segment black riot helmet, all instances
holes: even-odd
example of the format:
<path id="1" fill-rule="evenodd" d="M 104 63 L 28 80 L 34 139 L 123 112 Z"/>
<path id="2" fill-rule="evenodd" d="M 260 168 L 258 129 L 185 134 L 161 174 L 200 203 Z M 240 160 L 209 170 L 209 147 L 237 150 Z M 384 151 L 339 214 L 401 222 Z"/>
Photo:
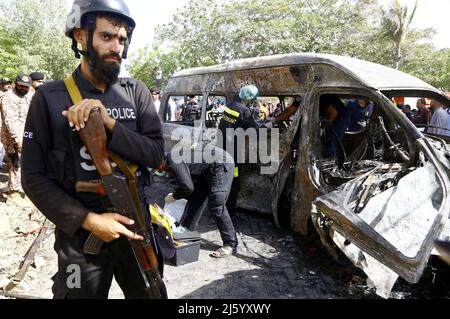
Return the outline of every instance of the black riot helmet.
<path id="1" fill-rule="evenodd" d="M 133 31 L 136 25 L 136 24 L 131 16 L 127 6 L 123 0 L 75 0 L 72 6 L 71 13 L 67 16 L 65 34 L 73 40 L 72 49 L 74 50 L 76 58 L 80 58 L 80 53 L 88 58 L 93 49 L 93 36 L 97 14 L 103 14 L 109 16 L 116 17 L 128 23 L 129 28 L 128 35 L 128 40 L 125 46 L 122 58 L 126 60 L 127 56 L 128 47 L 131 41 Z M 76 40 L 74 38 L 73 33 L 73 29 L 87 27 L 89 32 L 88 39 L 88 49 L 86 53 L 78 49 Z"/>

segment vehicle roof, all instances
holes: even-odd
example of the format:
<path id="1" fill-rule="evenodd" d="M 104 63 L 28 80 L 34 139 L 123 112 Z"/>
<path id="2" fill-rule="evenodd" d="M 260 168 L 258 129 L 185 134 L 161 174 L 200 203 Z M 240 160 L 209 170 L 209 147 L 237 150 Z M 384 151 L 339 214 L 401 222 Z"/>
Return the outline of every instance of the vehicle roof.
<path id="1" fill-rule="evenodd" d="M 440 91 L 423 81 L 415 77 L 400 71 L 378 64 L 354 58 L 342 56 L 326 54 L 306 53 L 295 53 L 291 54 L 275 55 L 269 56 L 243 59 L 208 67 L 203 67 L 187 69 L 175 73 L 172 77 L 180 77 L 212 73 L 220 73 L 241 70 L 295 65 L 314 64 L 324 64 L 334 66 L 346 74 L 368 87 L 381 90 L 404 89 L 430 90 L 441 93 Z"/>

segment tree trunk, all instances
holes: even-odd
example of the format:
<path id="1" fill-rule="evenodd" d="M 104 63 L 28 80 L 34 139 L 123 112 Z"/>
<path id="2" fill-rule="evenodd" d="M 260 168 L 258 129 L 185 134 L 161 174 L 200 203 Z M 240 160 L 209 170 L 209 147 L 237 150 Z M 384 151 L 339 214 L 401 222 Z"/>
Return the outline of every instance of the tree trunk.
<path id="1" fill-rule="evenodd" d="M 396 43 L 395 53 L 394 64 L 394 68 L 398 70 L 400 66 L 401 59 L 402 59 L 401 49 L 401 45 L 399 42 L 397 45 Z"/>

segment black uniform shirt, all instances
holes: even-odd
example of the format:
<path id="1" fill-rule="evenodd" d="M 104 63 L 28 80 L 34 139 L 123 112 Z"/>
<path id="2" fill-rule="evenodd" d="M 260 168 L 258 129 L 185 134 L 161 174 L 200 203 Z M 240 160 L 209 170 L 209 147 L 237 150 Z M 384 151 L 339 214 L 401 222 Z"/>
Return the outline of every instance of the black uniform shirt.
<path id="1" fill-rule="evenodd" d="M 62 111 L 66 110 L 73 105 L 63 81 L 54 81 L 40 87 L 31 103 L 25 127 L 22 161 L 22 182 L 24 190 L 39 210 L 66 234 L 72 237 L 80 227 L 89 212 L 102 212 L 104 208 L 100 196 L 93 194 L 78 194 L 75 190 L 76 181 L 97 181 L 100 177 L 79 137 L 78 132 L 69 127 L 68 120 L 62 115 Z M 150 92 L 143 83 L 132 79 L 123 79 L 107 88 L 104 93 L 96 88 L 81 75 L 80 67 L 72 74 L 83 97 L 89 99 L 98 99 L 104 104 L 110 114 L 117 122 L 112 134 L 108 134 L 108 148 L 122 157 L 143 167 L 158 168 L 162 162 L 164 145 L 159 117 L 156 112 Z"/>
<path id="2" fill-rule="evenodd" d="M 220 121 L 218 128 L 222 134 L 222 148 L 232 155 L 235 162 L 236 163 L 238 159 L 237 138 L 235 135 L 230 135 L 227 129 L 234 129 L 241 128 L 245 130 L 252 128 L 254 128 L 258 134 L 258 125 L 255 120 L 252 116 L 250 109 L 239 100 L 230 104 L 225 108 L 224 113 Z M 228 145 L 232 144 L 234 145 L 234 149 L 228 149 Z M 238 150 L 242 152 L 244 150 Z"/>

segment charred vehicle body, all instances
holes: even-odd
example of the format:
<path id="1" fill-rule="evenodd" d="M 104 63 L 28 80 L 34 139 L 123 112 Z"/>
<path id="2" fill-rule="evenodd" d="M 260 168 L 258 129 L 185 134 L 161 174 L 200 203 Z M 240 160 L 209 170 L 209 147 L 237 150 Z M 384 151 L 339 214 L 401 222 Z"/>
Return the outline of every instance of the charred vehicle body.
<path id="1" fill-rule="evenodd" d="M 229 103 L 244 84 L 256 85 L 260 91 L 260 99 L 271 101 L 282 112 L 297 95 L 302 97 L 301 105 L 293 117 L 279 126 L 279 153 L 276 175 L 260 175 L 260 164 L 249 164 L 241 170 L 241 190 L 238 200 L 238 207 L 273 215 L 277 227 L 287 223 L 294 231 L 306 235 L 313 230 L 319 233 L 322 243 L 335 258 L 341 258 L 343 254 L 364 271 L 376 287 L 379 295 L 387 297 L 399 276 L 411 283 L 418 283 L 434 249 L 434 240 L 449 238 L 450 230 L 446 225 L 450 211 L 450 137 L 427 134 L 415 127 L 393 102 L 393 98 L 398 96 L 435 99 L 450 108 L 450 100 L 443 93 L 415 77 L 381 65 L 342 56 L 315 54 L 289 54 L 240 60 L 221 65 L 180 71 L 171 78 L 163 99 L 160 115 L 163 120 L 164 134 L 168 150 L 183 138 L 174 138 L 174 131 L 181 127 L 198 142 L 214 140 L 211 130 L 215 130 L 220 115 L 211 111 L 213 101 L 218 105 Z M 335 95 L 344 103 L 354 100 L 363 99 L 373 102 L 373 111 L 364 119 L 360 131 L 346 131 L 342 140 L 337 139 L 336 155 L 331 158 L 325 155 L 319 102 L 326 95 Z"/>

